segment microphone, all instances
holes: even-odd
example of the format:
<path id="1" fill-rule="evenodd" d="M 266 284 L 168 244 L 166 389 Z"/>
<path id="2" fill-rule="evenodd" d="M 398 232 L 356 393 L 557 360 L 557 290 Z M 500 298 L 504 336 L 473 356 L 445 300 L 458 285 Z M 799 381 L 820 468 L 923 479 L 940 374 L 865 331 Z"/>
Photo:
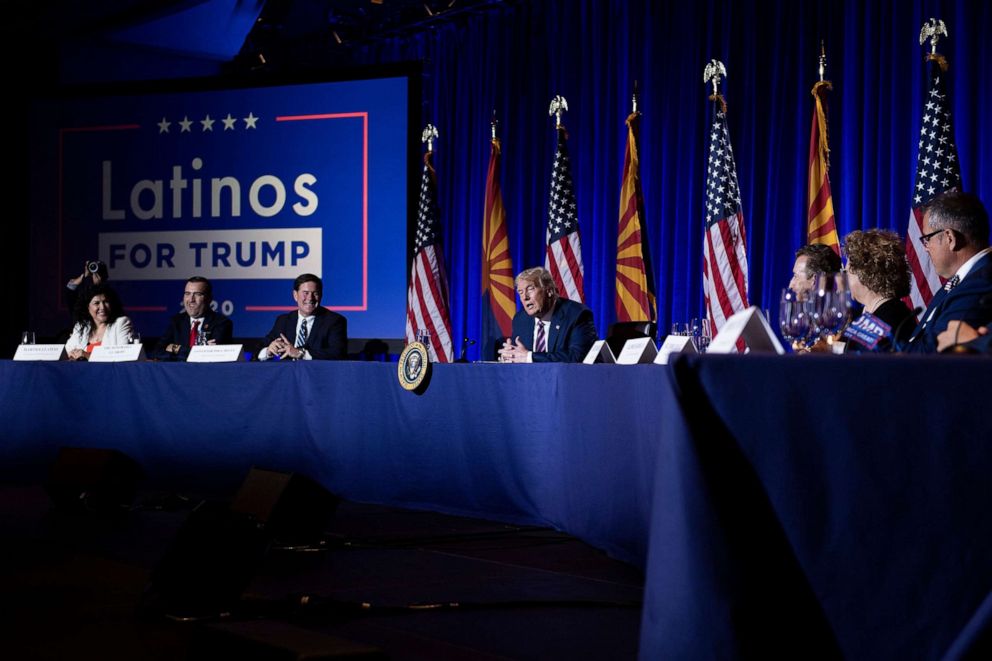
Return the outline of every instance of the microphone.
<path id="1" fill-rule="evenodd" d="M 894 351 L 900 353 L 904 351 L 908 342 L 903 343 L 898 341 L 902 327 L 911 319 L 917 319 L 917 316 L 923 312 L 925 308 L 918 306 L 912 310 L 911 314 L 906 317 L 897 325 L 892 334 L 893 344 Z"/>
<path id="2" fill-rule="evenodd" d="M 461 363 L 467 363 L 468 361 L 466 355 L 468 347 L 472 345 L 476 344 L 476 341 L 467 337 L 466 336 L 463 340 L 461 353 L 459 358 L 454 362 Z"/>

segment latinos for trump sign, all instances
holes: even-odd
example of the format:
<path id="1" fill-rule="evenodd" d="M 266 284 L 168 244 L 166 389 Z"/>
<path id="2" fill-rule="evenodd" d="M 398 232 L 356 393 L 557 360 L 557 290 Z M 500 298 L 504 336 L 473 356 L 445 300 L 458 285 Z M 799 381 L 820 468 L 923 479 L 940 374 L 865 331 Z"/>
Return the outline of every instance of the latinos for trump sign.
<path id="1" fill-rule="evenodd" d="M 66 281 L 82 272 L 86 260 L 99 259 L 106 263 L 127 312 L 145 335 L 157 335 L 180 307 L 184 280 L 193 275 L 211 279 L 216 307 L 234 320 L 236 336 L 262 336 L 278 312 L 294 308 L 291 282 L 300 273 L 315 273 L 324 280 L 323 305 L 346 314 L 352 337 L 402 337 L 405 314 L 408 80 L 402 77 L 333 83 L 173 93 L 77 98 L 36 105 L 33 139 L 37 158 L 32 165 L 32 324 L 53 330 L 70 323 L 62 299 Z"/>

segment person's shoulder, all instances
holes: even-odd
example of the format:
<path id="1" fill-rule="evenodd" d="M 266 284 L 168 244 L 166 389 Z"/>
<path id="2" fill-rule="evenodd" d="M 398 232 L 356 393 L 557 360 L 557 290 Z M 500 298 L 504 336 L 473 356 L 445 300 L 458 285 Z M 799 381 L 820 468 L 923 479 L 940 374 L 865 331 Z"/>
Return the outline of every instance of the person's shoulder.
<path id="1" fill-rule="evenodd" d="M 591 309 L 582 303 L 565 298 L 559 298 L 557 308 L 561 313 L 576 317 L 583 314 L 587 313 L 591 316 L 592 313 Z"/>
<path id="2" fill-rule="evenodd" d="M 318 306 L 315 311 L 315 317 L 325 317 L 331 319 L 344 319 L 344 316 L 340 314 L 323 306 Z"/>

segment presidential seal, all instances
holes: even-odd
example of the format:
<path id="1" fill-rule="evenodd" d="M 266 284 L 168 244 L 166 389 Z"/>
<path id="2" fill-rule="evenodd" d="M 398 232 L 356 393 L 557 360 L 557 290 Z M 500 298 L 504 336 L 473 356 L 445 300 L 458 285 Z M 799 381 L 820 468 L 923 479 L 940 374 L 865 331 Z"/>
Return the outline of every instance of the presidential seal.
<path id="1" fill-rule="evenodd" d="M 398 366 L 398 379 L 401 387 L 409 391 L 418 391 L 425 383 L 430 367 L 427 347 L 419 342 L 412 342 L 406 346 L 400 356 Z"/>

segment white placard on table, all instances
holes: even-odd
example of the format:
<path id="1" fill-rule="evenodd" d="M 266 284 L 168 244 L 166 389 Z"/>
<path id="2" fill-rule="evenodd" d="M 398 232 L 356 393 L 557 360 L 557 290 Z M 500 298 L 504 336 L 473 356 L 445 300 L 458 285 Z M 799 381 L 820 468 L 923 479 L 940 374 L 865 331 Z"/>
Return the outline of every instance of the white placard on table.
<path id="1" fill-rule="evenodd" d="M 197 345 L 192 347 L 188 355 L 187 362 L 211 363 L 228 362 L 235 362 L 243 360 L 244 356 L 243 351 L 243 344 L 231 344 L 227 345 Z"/>
<path id="2" fill-rule="evenodd" d="M 652 337 L 645 337 L 643 338 L 634 338 L 626 341 L 620 353 L 616 359 L 617 364 L 622 364 L 626 365 L 635 364 L 651 364 L 657 356 L 658 352 Z"/>
<path id="3" fill-rule="evenodd" d="M 609 346 L 605 340 L 597 340 L 592 346 L 583 360 L 584 364 L 604 363 L 613 364 L 616 360 Z"/>
<path id="4" fill-rule="evenodd" d="M 757 306 L 752 306 L 747 309 L 736 313 L 727 320 L 707 349 L 708 353 L 724 354 L 737 352 L 736 346 L 738 339 L 743 339 L 746 347 L 746 352 L 772 352 L 780 354 L 784 354 L 784 349 Z"/>
<path id="5" fill-rule="evenodd" d="M 665 339 L 654 360 L 658 364 L 668 364 L 670 355 L 674 353 L 689 353 L 694 354 L 698 353 L 697 349 L 692 337 L 687 335 L 669 335 Z"/>
<path id="6" fill-rule="evenodd" d="M 18 347 L 13 358 L 16 361 L 53 361 L 66 360 L 68 356 L 64 344 L 20 344 Z"/>
<path id="7" fill-rule="evenodd" d="M 128 344 L 124 345 L 107 346 L 101 345 L 94 347 L 88 362 L 126 362 L 141 361 L 145 360 L 145 354 L 143 345 L 139 344 Z"/>

